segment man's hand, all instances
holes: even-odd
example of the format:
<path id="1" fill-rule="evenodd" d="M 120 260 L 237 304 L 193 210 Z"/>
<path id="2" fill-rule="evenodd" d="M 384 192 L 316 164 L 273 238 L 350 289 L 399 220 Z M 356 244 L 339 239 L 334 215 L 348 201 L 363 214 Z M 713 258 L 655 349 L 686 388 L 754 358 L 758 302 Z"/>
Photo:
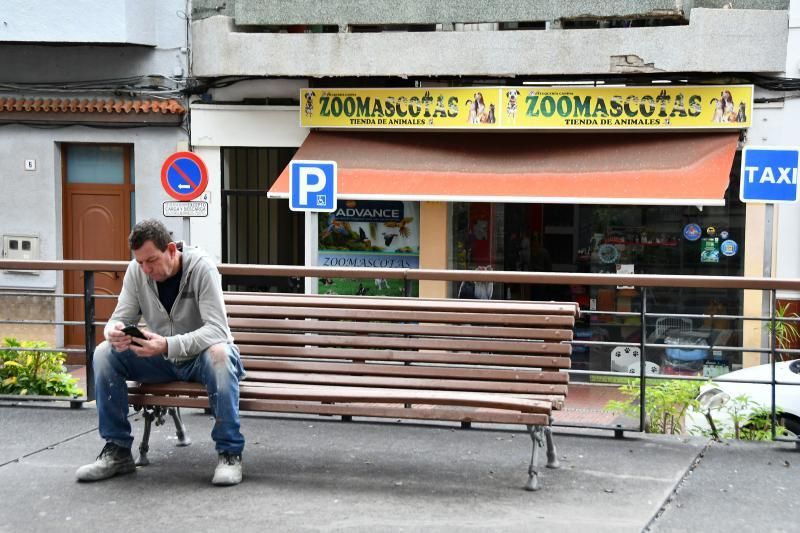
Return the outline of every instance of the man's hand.
<path id="1" fill-rule="evenodd" d="M 149 331 L 143 331 L 143 333 L 147 338 L 147 340 L 135 338 L 130 342 L 129 347 L 138 357 L 149 357 L 166 354 L 168 350 L 168 346 L 166 338 Z"/>
<path id="2" fill-rule="evenodd" d="M 124 327 L 123 322 L 117 322 L 113 324 L 113 328 L 108 331 L 107 339 L 113 347 L 115 351 L 122 352 L 127 350 L 131 344 L 131 337 L 121 331 Z"/>
<path id="3" fill-rule="evenodd" d="M 166 338 L 154 333 L 147 331 L 142 331 L 148 340 L 133 338 L 125 334 L 122 330 L 125 325 L 121 322 L 116 322 L 108 332 L 108 340 L 116 351 L 121 352 L 130 349 L 139 357 L 149 357 L 157 355 L 166 354 L 168 349 Z"/>

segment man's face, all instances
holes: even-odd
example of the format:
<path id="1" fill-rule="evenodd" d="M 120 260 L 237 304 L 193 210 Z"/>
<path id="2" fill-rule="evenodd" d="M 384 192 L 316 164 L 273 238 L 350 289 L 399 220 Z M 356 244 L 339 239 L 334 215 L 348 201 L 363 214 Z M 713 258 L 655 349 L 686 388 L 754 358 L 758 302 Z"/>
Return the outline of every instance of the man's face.
<path id="1" fill-rule="evenodd" d="M 139 248 L 133 251 L 135 259 L 145 274 L 150 278 L 157 282 L 161 282 L 169 278 L 175 273 L 177 258 L 177 249 L 174 242 L 169 243 L 166 250 L 162 252 L 152 242 L 148 240 Z"/>

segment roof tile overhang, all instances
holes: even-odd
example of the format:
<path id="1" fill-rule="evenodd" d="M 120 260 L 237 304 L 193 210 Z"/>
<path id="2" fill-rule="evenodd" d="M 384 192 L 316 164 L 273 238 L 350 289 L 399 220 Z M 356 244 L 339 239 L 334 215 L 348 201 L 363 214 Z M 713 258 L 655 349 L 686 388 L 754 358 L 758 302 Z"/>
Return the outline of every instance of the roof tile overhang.
<path id="1" fill-rule="evenodd" d="M 0 123 L 69 123 L 142 124 L 177 125 L 181 124 L 186 110 L 178 99 L 131 99 L 109 98 L 31 98 L 10 96 L 0 98 Z"/>
<path id="2" fill-rule="evenodd" d="M 739 136 L 738 132 L 710 133 L 576 133 L 358 132 L 325 132 L 313 131 L 294 156 L 298 160 L 334 160 L 338 168 L 337 198 L 436 201 L 672 205 L 723 205 Z M 289 170 L 287 166 L 269 191 L 268 197 L 289 198 Z"/>

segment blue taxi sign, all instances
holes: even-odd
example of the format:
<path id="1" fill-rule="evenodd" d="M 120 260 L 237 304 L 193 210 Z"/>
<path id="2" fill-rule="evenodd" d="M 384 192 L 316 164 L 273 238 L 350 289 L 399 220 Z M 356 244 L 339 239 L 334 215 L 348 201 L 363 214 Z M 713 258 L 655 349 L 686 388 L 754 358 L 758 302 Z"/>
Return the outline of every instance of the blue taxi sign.
<path id="1" fill-rule="evenodd" d="M 742 154 L 742 159 L 740 183 L 740 198 L 742 202 L 786 203 L 798 201 L 798 164 L 800 160 L 800 149 L 787 147 L 745 147 Z"/>

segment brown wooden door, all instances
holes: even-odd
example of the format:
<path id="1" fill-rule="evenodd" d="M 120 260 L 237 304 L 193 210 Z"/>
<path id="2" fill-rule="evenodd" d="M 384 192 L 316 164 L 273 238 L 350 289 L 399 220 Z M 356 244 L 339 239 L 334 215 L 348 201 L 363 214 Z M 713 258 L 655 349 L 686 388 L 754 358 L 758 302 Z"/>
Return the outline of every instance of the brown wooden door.
<path id="1" fill-rule="evenodd" d="M 127 243 L 127 237 L 130 229 L 131 191 L 128 162 L 125 166 L 125 182 L 120 184 L 86 183 L 71 183 L 65 171 L 64 190 L 64 258 L 76 260 L 129 260 L 131 256 Z M 121 289 L 123 273 L 97 272 L 95 276 L 95 295 L 118 295 Z M 65 302 L 65 321 L 84 321 L 84 302 L 82 298 L 67 298 Z M 84 274 L 80 272 L 67 272 L 65 276 L 65 292 L 69 294 L 82 294 L 84 289 Z M 95 299 L 95 320 L 102 323 L 109 318 L 116 304 L 116 299 Z M 65 345 L 80 347 L 85 346 L 83 326 L 67 326 L 65 330 Z M 97 342 L 103 341 L 102 327 L 97 328 Z"/>

